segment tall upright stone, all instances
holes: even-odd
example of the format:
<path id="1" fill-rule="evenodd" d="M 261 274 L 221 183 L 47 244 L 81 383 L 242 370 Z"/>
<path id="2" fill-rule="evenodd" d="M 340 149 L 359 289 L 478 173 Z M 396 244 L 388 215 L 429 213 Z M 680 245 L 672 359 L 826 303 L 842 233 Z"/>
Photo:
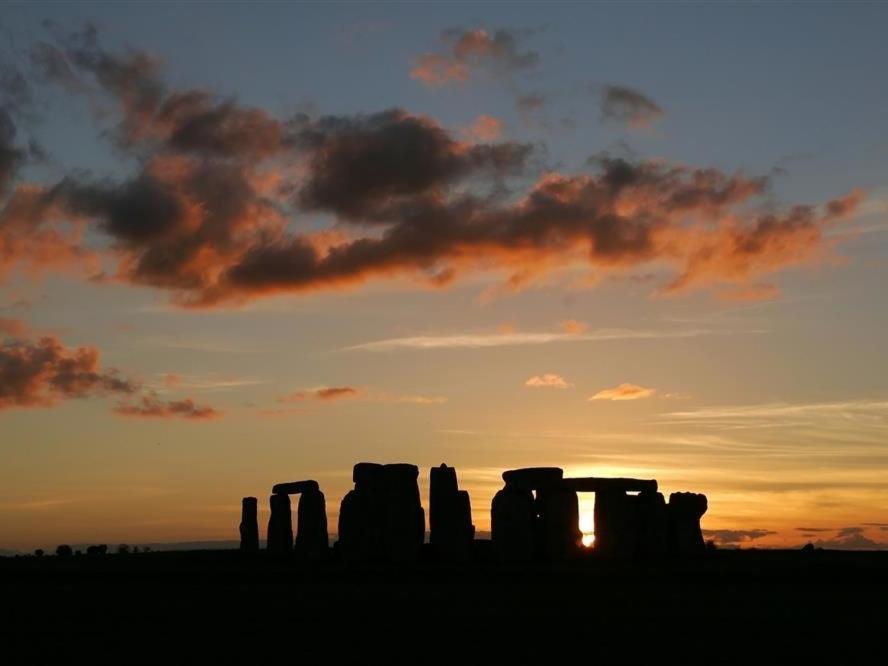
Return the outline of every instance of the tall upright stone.
<path id="1" fill-rule="evenodd" d="M 244 552 L 256 552 L 259 548 L 259 533 L 257 511 L 257 498 L 253 497 L 244 497 L 242 500 L 242 512 L 241 521 L 239 526 L 240 538 L 240 550 Z"/>
<path id="2" fill-rule="evenodd" d="M 267 550 L 274 555 L 282 556 L 291 553 L 293 548 L 293 538 L 290 495 L 277 493 L 270 496 L 270 515 L 267 534 Z"/>
<path id="3" fill-rule="evenodd" d="M 424 539 L 425 517 L 420 500 L 418 484 L 418 469 L 415 465 L 401 464 L 381 465 L 373 463 L 357 463 L 353 471 L 354 489 L 343 498 L 340 510 L 339 531 L 339 546 L 345 559 L 351 561 L 411 561 L 417 558 Z"/>
<path id="4" fill-rule="evenodd" d="M 700 520 L 708 508 L 708 504 L 706 496 L 702 494 L 679 492 L 671 494 L 667 505 L 668 527 L 668 545 L 670 554 L 681 556 L 691 556 L 705 553 L 705 545 L 700 524 Z"/>
<path id="5" fill-rule="evenodd" d="M 662 493 L 645 491 L 637 495 L 639 540 L 638 545 L 640 556 L 651 559 L 662 558 L 668 551 L 668 520 L 666 504 Z"/>
<path id="6" fill-rule="evenodd" d="M 475 529 L 472 524 L 470 500 L 467 492 L 459 491 L 455 468 L 449 467 L 443 463 L 439 466 L 430 469 L 430 507 L 429 512 L 430 540 L 441 559 L 462 561 L 470 558 Z"/>
<path id="7" fill-rule="evenodd" d="M 319 559 L 326 555 L 328 547 L 328 531 L 325 498 L 323 493 L 317 488 L 302 491 L 299 499 L 297 511 L 297 529 L 295 541 L 295 550 L 302 557 L 309 559 Z"/>
<path id="8" fill-rule="evenodd" d="M 493 549 L 498 560 L 505 562 L 528 562 L 534 559 L 536 549 L 535 542 L 535 511 L 533 494 L 531 490 L 507 484 L 504 488 L 497 492 L 492 501 L 491 510 L 491 537 Z"/>
<path id="9" fill-rule="evenodd" d="M 594 518 L 595 548 L 598 553 L 609 556 L 626 557 L 632 556 L 636 553 L 637 527 L 635 518 L 636 508 L 632 498 L 620 489 L 607 489 L 595 493 Z"/>
<path id="10" fill-rule="evenodd" d="M 577 555 L 582 545 L 582 533 L 579 528 L 579 504 L 576 492 L 560 485 L 538 489 L 536 498 L 537 524 L 537 549 L 544 559 L 554 561 L 571 559 Z"/>

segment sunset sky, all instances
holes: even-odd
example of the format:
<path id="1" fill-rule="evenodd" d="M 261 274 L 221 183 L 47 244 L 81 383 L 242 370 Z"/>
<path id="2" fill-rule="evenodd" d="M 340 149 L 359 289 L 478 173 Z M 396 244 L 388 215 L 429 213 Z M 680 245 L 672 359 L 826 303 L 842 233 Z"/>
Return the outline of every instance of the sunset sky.
<path id="1" fill-rule="evenodd" d="M 241 496 L 258 496 L 263 538 L 268 494 L 276 482 L 315 478 L 325 493 L 332 533 L 355 461 L 417 463 L 426 506 L 428 467 L 444 462 L 456 467 L 479 531 L 489 530 L 489 506 L 505 468 L 558 465 L 569 474 L 657 478 L 664 493 L 691 490 L 708 495 L 705 534 L 723 545 L 888 548 L 888 81 L 888 6 L 877 4 L 403 4 L 33 4 L 5 4 L 0 28 L 0 550 L 24 551 L 64 543 L 142 543 L 236 539 Z M 582 498 L 584 529 L 589 530 L 592 498 Z"/>

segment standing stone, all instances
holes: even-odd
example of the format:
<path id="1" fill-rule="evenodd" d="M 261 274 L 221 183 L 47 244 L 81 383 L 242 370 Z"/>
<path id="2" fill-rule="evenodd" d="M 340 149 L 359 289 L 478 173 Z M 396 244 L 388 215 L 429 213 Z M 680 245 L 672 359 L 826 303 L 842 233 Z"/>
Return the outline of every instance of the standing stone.
<path id="1" fill-rule="evenodd" d="M 623 490 L 603 490 L 596 493 L 594 511 L 595 548 L 597 552 L 608 556 L 629 557 L 635 555 L 637 542 L 637 528 L 635 498 L 628 496 Z"/>
<path id="2" fill-rule="evenodd" d="M 295 549 L 300 555 L 309 559 L 318 559 L 325 556 L 328 548 L 328 534 L 325 499 L 324 495 L 318 488 L 303 491 L 299 499 L 297 511 L 297 531 L 295 541 Z"/>
<path id="3" fill-rule="evenodd" d="M 542 489 L 537 492 L 538 549 L 543 558 L 550 561 L 557 561 L 571 559 L 579 553 L 582 545 L 582 533 L 579 528 L 579 504 L 576 492 L 564 487 L 556 486 Z"/>
<path id="4" fill-rule="evenodd" d="M 494 553 L 499 560 L 506 562 L 530 562 L 535 556 L 535 515 L 534 500 L 532 491 L 507 484 L 506 487 L 497 492 L 493 499 L 491 507 L 491 536 Z"/>
<path id="5" fill-rule="evenodd" d="M 668 527 L 668 544 L 670 554 L 684 556 L 699 555 L 705 553 L 705 545 L 700 524 L 700 519 L 705 513 L 708 507 L 706 495 L 680 492 L 671 494 L 667 505 Z"/>
<path id="6" fill-rule="evenodd" d="M 384 475 L 386 487 L 386 510 L 383 541 L 385 545 L 385 556 L 391 561 L 404 562 L 417 560 L 425 537 L 425 515 L 421 504 L 418 483 L 419 470 L 415 465 L 403 464 L 384 465 Z"/>
<path id="7" fill-rule="evenodd" d="M 668 547 L 668 521 L 666 504 L 662 493 L 646 491 L 640 493 L 637 498 L 638 510 L 638 523 L 639 535 L 638 540 L 639 554 L 643 557 L 656 559 L 661 558 L 666 554 Z"/>
<path id="8" fill-rule="evenodd" d="M 430 540 L 441 559 L 463 561 L 469 558 L 474 537 L 474 527 L 471 521 L 471 511 L 470 500 L 467 492 L 458 490 L 456 469 L 443 464 L 430 470 Z"/>
<path id="9" fill-rule="evenodd" d="M 341 502 L 338 523 L 337 536 L 338 534 L 337 548 L 346 561 L 363 561 L 369 559 L 371 555 L 368 546 L 369 541 L 365 527 L 369 523 L 366 502 L 357 489 L 353 489 L 344 496 Z"/>
<path id="10" fill-rule="evenodd" d="M 244 552 L 256 552 L 259 548 L 259 532 L 257 514 L 257 498 L 253 497 L 244 497 L 242 500 L 242 515 L 239 528 L 240 534 L 240 550 Z"/>
<path id="11" fill-rule="evenodd" d="M 421 505 L 418 484 L 418 468 L 413 465 L 403 464 L 381 465 L 373 463 L 357 463 L 353 471 L 354 489 L 343 498 L 340 511 L 339 528 L 339 545 L 345 559 L 349 561 L 412 561 L 418 557 L 425 535 L 425 515 Z"/>
<path id="12" fill-rule="evenodd" d="M 267 536 L 267 550 L 276 555 L 286 555 L 293 551 L 293 538 L 290 497 L 286 494 L 272 494 L 270 498 L 270 515 Z"/>

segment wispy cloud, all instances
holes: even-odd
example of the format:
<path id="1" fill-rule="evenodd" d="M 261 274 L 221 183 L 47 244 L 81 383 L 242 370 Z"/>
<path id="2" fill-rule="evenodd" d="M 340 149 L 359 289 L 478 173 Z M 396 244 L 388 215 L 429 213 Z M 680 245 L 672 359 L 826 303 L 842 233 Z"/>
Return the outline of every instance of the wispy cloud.
<path id="1" fill-rule="evenodd" d="M 24 511 L 49 509 L 73 503 L 78 500 L 63 498 L 51 499 L 35 500 L 15 502 L 4 502 L 0 503 L 0 509 L 16 511 L 17 510 Z"/>
<path id="2" fill-rule="evenodd" d="M 390 351 L 404 349 L 471 349 L 510 346 L 537 345 L 564 342 L 652 339 L 690 338 L 713 334 L 714 331 L 703 329 L 663 331 L 624 329 L 600 329 L 586 333 L 561 332 L 517 333 L 487 333 L 413 336 L 372 341 L 344 348 L 344 351 Z"/>
<path id="3" fill-rule="evenodd" d="M 424 405 L 432 405 L 443 404 L 449 401 L 445 396 L 406 395 L 398 395 L 396 396 L 385 396 L 382 400 L 398 403 Z"/>
<path id="4" fill-rule="evenodd" d="M 650 397 L 656 393 L 655 389 L 641 386 L 629 383 L 624 383 L 615 387 L 601 390 L 589 398 L 590 401 L 606 400 L 613 401 L 622 401 L 642 399 Z"/>
<path id="5" fill-rule="evenodd" d="M 850 422 L 865 423 L 875 426 L 888 428 L 888 400 L 850 400 L 844 401 L 794 404 L 786 403 L 773 403 L 735 406 L 711 407 L 694 410 L 669 412 L 661 415 L 666 422 L 728 427 L 760 427 L 808 425 L 817 420 L 831 419 L 846 423 Z"/>
<path id="6" fill-rule="evenodd" d="M 737 547 L 768 536 L 777 535 L 776 531 L 761 529 L 738 530 L 728 529 L 704 529 L 702 531 L 705 538 L 711 539 L 720 546 L 729 547 Z"/>
<path id="7" fill-rule="evenodd" d="M 217 391 L 264 384 L 269 380 L 250 378 L 226 377 L 213 374 L 203 375 L 194 375 L 174 373 L 164 373 L 157 376 L 157 380 L 145 384 L 145 386 L 154 390 L 159 393 L 169 390 L 206 391 Z"/>
<path id="8" fill-rule="evenodd" d="M 295 391 L 279 398 L 278 402 L 288 403 L 299 402 L 312 399 L 324 401 L 329 401 L 355 397 L 360 393 L 360 389 L 349 386 L 338 386 L 336 387 L 322 387 L 304 390 Z"/>
<path id="9" fill-rule="evenodd" d="M 554 373 L 545 373 L 547 374 L 532 376 L 525 382 L 525 386 L 533 388 L 553 388 L 564 389 L 573 385 L 569 383 L 561 376 Z"/>

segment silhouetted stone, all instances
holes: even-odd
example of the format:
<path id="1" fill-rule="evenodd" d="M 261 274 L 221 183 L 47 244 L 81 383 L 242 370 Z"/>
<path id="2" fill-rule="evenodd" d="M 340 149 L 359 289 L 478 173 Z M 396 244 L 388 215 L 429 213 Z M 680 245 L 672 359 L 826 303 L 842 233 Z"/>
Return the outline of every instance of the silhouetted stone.
<path id="1" fill-rule="evenodd" d="M 578 477 L 564 479 L 563 485 L 577 492 L 601 492 L 616 491 L 625 493 L 630 492 L 657 492 L 658 484 L 656 480 L 645 480 L 629 478 Z"/>
<path id="2" fill-rule="evenodd" d="M 353 481 L 358 489 L 363 486 L 370 486 L 377 487 L 383 483 L 383 465 L 375 463 L 362 462 L 354 465 L 353 470 Z"/>
<path id="3" fill-rule="evenodd" d="M 611 490 L 597 491 L 595 496 L 594 517 L 595 543 L 596 552 L 609 556 L 628 557 L 633 556 L 637 550 L 638 535 L 637 514 L 637 505 L 634 497 L 629 496 L 621 490 Z"/>
<path id="4" fill-rule="evenodd" d="M 276 555 L 286 555 L 292 551 L 293 541 L 290 495 L 282 494 L 275 494 L 270 496 L 270 515 L 267 534 L 267 550 Z"/>
<path id="5" fill-rule="evenodd" d="M 242 515 L 239 527 L 240 537 L 240 550 L 246 552 L 256 552 L 259 548 L 259 533 L 257 513 L 257 498 L 253 497 L 244 497 L 242 500 Z"/>
<path id="6" fill-rule="evenodd" d="M 297 494 L 319 490 L 319 486 L 316 480 L 305 480 L 301 481 L 297 481 L 277 484 L 273 486 L 272 491 L 275 494 Z"/>
<path id="7" fill-rule="evenodd" d="M 638 554 L 645 557 L 658 558 L 666 554 L 668 547 L 668 520 L 665 499 L 660 492 L 640 492 L 636 499 L 637 509 L 638 547 Z"/>
<path id="8" fill-rule="evenodd" d="M 524 468 L 504 471 L 502 477 L 507 486 L 511 486 L 525 490 L 535 490 L 540 488 L 557 484 L 563 479 L 563 470 L 559 468 L 549 467 L 540 467 L 536 468 Z"/>
<path id="9" fill-rule="evenodd" d="M 338 537 L 337 548 L 347 561 L 365 561 L 371 559 L 378 553 L 372 542 L 373 532 L 372 528 L 371 511 L 366 493 L 362 494 L 357 490 L 350 490 L 341 501 L 338 524 Z"/>
<path id="10" fill-rule="evenodd" d="M 680 492 L 671 494 L 667 505 L 668 527 L 668 540 L 669 552 L 676 555 L 698 555 L 705 552 L 705 544 L 700 525 L 700 519 L 705 513 L 707 509 L 707 497 L 702 494 Z"/>
<path id="11" fill-rule="evenodd" d="M 425 517 L 420 501 L 418 482 L 418 467 L 407 464 L 380 465 L 373 463 L 357 463 L 353 470 L 355 489 L 347 494 L 343 499 L 340 511 L 339 531 L 339 546 L 346 560 L 357 561 L 377 560 L 400 561 L 410 561 L 417 558 L 424 539 Z"/>
<path id="12" fill-rule="evenodd" d="M 449 560 L 465 560 L 470 556 L 472 543 L 474 536 L 474 527 L 471 522 L 471 509 L 468 493 L 459 490 L 455 469 L 443 464 L 430 470 L 430 541 L 435 547 L 440 557 Z"/>
<path id="13" fill-rule="evenodd" d="M 303 491 L 300 496 L 297 511 L 297 530 L 295 542 L 295 549 L 301 556 L 311 559 L 320 559 L 326 554 L 328 547 L 328 534 L 325 499 L 324 495 L 318 488 Z"/>
<path id="14" fill-rule="evenodd" d="M 464 538 L 468 541 L 470 547 L 475 535 L 475 527 L 472 522 L 471 500 L 468 491 L 460 490 L 458 493 L 457 524 L 462 525 L 467 532 Z"/>
<path id="15" fill-rule="evenodd" d="M 507 483 L 506 487 L 497 492 L 493 499 L 491 507 L 491 537 L 495 555 L 501 562 L 527 562 L 533 560 L 535 553 L 535 515 L 534 500 L 531 490 Z"/>
<path id="16" fill-rule="evenodd" d="M 582 533 L 579 528 L 579 509 L 577 492 L 559 485 L 541 489 L 537 492 L 536 507 L 538 526 L 537 530 L 538 540 L 537 549 L 544 558 L 551 561 L 570 559 L 577 555 L 582 544 Z"/>

